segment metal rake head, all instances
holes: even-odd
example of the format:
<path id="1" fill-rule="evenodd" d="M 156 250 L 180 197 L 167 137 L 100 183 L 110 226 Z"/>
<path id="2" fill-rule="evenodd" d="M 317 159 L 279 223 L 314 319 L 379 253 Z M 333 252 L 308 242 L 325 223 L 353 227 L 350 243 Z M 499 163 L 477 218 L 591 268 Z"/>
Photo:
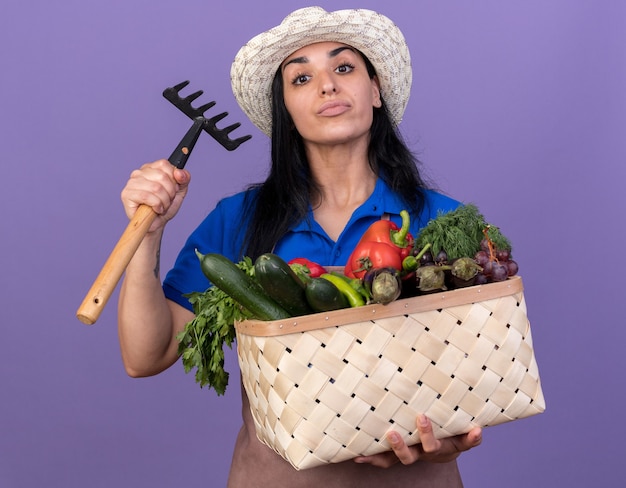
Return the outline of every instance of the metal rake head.
<path id="1" fill-rule="evenodd" d="M 248 135 L 233 139 L 229 137 L 230 132 L 238 128 L 242 124 L 236 123 L 223 128 L 217 128 L 216 124 L 227 116 L 229 112 L 223 112 L 210 118 L 204 117 L 204 112 L 215 105 L 215 100 L 195 108 L 191 104 L 204 93 L 201 89 L 185 97 L 180 97 L 179 92 L 189 84 L 189 81 L 184 81 L 174 86 L 167 88 L 163 91 L 163 96 L 190 118 L 194 120 L 200 117 L 206 118 L 203 128 L 208 133 L 227 150 L 232 151 L 245 141 L 249 140 L 252 136 Z"/>

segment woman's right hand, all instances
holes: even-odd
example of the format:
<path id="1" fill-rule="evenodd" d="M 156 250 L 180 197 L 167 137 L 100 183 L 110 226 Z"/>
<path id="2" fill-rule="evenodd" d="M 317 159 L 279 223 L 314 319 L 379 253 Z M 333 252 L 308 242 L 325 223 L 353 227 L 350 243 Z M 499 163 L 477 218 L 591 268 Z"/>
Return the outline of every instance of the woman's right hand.
<path id="1" fill-rule="evenodd" d="M 176 336 L 193 317 L 193 313 L 179 305 L 166 299 L 163 293 L 160 274 L 160 236 L 166 223 L 176 215 L 187 192 L 190 176 L 189 172 L 174 167 L 169 161 L 164 159 L 143 165 L 132 173 L 120 195 L 128 217 L 132 218 L 140 205 L 147 205 L 155 211 L 157 216 L 151 226 L 146 237 L 133 256 L 125 271 L 124 278 L 120 291 L 118 307 L 118 331 L 123 363 L 129 375 L 135 377 L 157 374 L 172 365 L 178 358 L 178 343 Z"/>
<path id="2" fill-rule="evenodd" d="M 144 165 L 131 173 L 130 177 L 121 193 L 121 197 L 125 211 L 129 219 L 133 217 L 138 207 L 143 204 L 148 205 L 157 213 L 157 217 L 152 224 L 148 232 L 153 232 L 164 227 L 166 223 L 174 217 L 178 211 L 187 192 L 191 176 L 188 171 L 176 168 L 165 159 L 161 159 Z"/>

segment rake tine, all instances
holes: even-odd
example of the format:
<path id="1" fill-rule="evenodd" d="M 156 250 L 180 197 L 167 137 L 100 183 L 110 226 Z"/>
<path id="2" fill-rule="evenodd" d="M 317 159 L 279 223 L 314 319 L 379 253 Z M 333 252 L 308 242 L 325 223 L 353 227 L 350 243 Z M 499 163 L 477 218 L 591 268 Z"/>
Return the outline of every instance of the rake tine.
<path id="1" fill-rule="evenodd" d="M 184 98 L 179 97 L 177 92 L 176 92 L 171 89 L 168 89 L 163 92 L 164 97 L 181 110 L 185 114 L 192 119 L 203 115 L 204 112 L 216 104 L 214 101 L 205 104 L 198 108 L 194 108 L 191 104 L 191 102 L 200 96 L 202 92 L 197 92 Z"/>
<path id="2" fill-rule="evenodd" d="M 233 140 L 228 137 L 229 133 L 241 125 L 238 122 L 221 129 L 217 129 L 216 123 L 225 118 L 228 114 L 228 112 L 223 112 L 207 120 L 204 130 L 212 135 L 217 139 L 220 144 L 228 150 L 231 151 L 235 149 L 244 142 L 251 138 L 251 135 L 244 136 L 237 139 Z M 218 133 L 214 135 L 213 131 L 218 131 Z"/>
<path id="3" fill-rule="evenodd" d="M 204 93 L 202 90 L 199 90 L 189 95 L 184 98 L 185 102 L 190 104 L 198 98 Z"/>
<path id="4" fill-rule="evenodd" d="M 241 124 L 237 122 L 229 126 L 225 127 L 221 129 L 224 133 L 228 134 L 239 127 Z"/>
<path id="5" fill-rule="evenodd" d="M 177 92 L 179 92 L 188 85 L 189 85 L 190 82 L 189 79 L 178 84 L 171 88 L 169 89 L 172 89 Z"/>
<path id="6" fill-rule="evenodd" d="M 204 116 L 204 112 L 214 106 L 216 102 L 212 101 L 195 108 L 192 106 L 192 102 L 199 98 L 203 94 L 202 90 L 197 91 L 185 97 L 181 97 L 179 92 L 189 84 L 188 80 L 165 89 L 163 92 L 163 96 L 186 115 L 192 119 L 202 116 Z M 203 128 L 208 133 L 219 143 L 225 148 L 230 151 L 235 149 L 244 142 L 250 139 L 252 136 L 248 135 L 235 139 L 229 139 L 229 133 L 240 126 L 239 122 L 222 129 L 216 127 L 216 123 L 225 118 L 229 112 L 223 112 L 210 118 L 207 118 Z"/>
<path id="7" fill-rule="evenodd" d="M 240 145 L 253 137 L 250 135 L 246 135 L 233 140 L 229 138 L 224 138 L 223 140 L 219 141 L 222 146 L 226 149 L 230 151 L 237 149 Z"/>
<path id="8" fill-rule="evenodd" d="M 215 101 L 211 101 L 195 109 L 199 114 L 202 114 L 215 105 L 216 103 Z"/>
<path id="9" fill-rule="evenodd" d="M 216 115 L 208 119 L 207 120 L 215 127 L 217 122 L 218 122 L 228 116 L 228 112 L 223 112 L 221 113 Z"/>
<path id="10" fill-rule="evenodd" d="M 172 87 L 166 88 L 163 93 L 164 97 L 173 103 L 180 99 L 178 93 L 187 86 L 191 82 L 187 81 L 184 81 Z"/>

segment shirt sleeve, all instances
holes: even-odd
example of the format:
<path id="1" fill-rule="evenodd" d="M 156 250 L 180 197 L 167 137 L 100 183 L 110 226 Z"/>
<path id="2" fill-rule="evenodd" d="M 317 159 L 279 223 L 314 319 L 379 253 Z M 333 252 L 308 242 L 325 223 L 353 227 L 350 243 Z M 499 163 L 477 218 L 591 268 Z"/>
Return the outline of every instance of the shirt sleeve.
<path id="1" fill-rule="evenodd" d="M 245 231 L 246 219 L 242 218 L 243 194 L 237 195 L 223 199 L 217 205 L 191 234 L 178 255 L 173 267 L 167 274 L 163 283 L 163 289 L 166 297 L 191 311 L 194 309 L 185 295 L 195 292 L 203 292 L 211 285 L 202 272 L 196 250 L 203 254 L 212 253 L 219 253 L 234 261 L 238 261 Z"/>

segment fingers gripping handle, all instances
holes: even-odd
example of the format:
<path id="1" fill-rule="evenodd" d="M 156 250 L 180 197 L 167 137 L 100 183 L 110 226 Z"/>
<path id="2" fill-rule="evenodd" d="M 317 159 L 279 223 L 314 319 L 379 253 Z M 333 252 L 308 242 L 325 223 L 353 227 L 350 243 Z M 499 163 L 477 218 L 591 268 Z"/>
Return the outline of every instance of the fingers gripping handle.
<path id="1" fill-rule="evenodd" d="M 85 324 L 91 325 L 96 322 L 130 261 L 155 218 L 156 214 L 150 207 L 142 205 L 137 210 L 100 272 L 77 312 L 78 319 Z M 214 101 L 197 109 L 192 108 L 190 103 L 203 92 L 198 92 L 183 99 L 178 96 L 178 91 L 185 87 L 189 82 L 184 82 L 174 87 L 166 89 L 163 95 L 186 114 L 195 121 L 172 154 L 169 159 L 174 166 L 182 170 L 202 130 L 208 131 L 222 146 L 231 151 L 235 149 L 242 143 L 251 138 L 249 135 L 232 140 L 227 135 L 239 126 L 238 122 L 223 129 L 219 129 L 214 125 L 226 116 L 226 112 L 217 115 L 209 119 L 203 118 L 203 112 L 214 104 Z"/>
<path id="2" fill-rule="evenodd" d="M 127 266 L 134 255 L 141 242 L 157 215 L 152 208 L 146 205 L 140 205 L 103 266 L 99 274 L 84 299 L 77 312 L 77 318 L 85 324 L 91 325 L 96 322 L 118 283 Z"/>
<path id="3" fill-rule="evenodd" d="M 77 318 L 82 322 L 88 325 L 94 324 L 97 320 L 117 285 L 126 268 L 157 215 L 148 205 L 140 205 L 102 268 L 98 276 L 87 294 L 77 312 Z M 180 169 L 184 167 L 198 138 L 206 123 L 206 119 L 202 117 L 196 117 L 192 126 L 187 132 L 169 158 L 170 163 Z"/>

